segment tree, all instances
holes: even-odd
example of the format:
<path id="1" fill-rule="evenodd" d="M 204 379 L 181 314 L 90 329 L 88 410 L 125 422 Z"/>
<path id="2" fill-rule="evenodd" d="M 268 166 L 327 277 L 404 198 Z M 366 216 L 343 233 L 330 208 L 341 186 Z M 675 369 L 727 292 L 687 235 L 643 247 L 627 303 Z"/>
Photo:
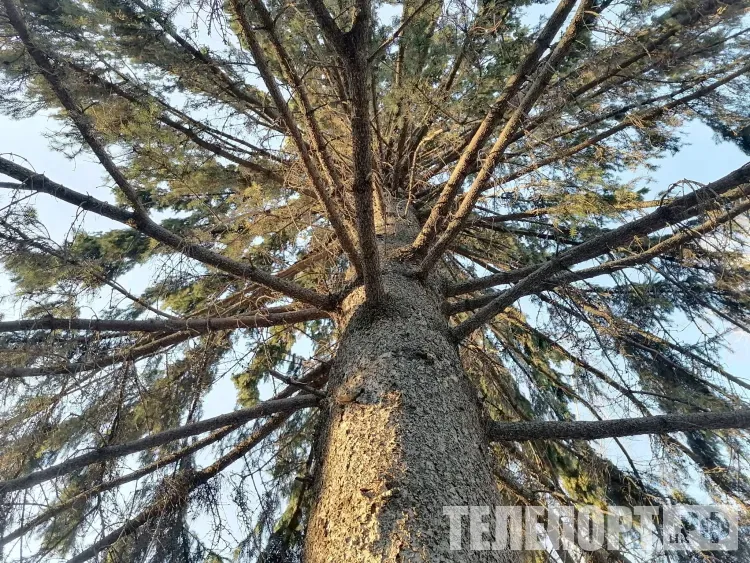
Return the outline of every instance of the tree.
<path id="1" fill-rule="evenodd" d="M 745 2 L 706 0 L 663 2 L 564 0 L 553 6 L 528 2 L 344 1 L 151 2 L 147 0 L 1 0 L 2 111 L 14 118 L 51 114 L 60 124 L 52 147 L 69 155 L 93 154 L 113 189 L 111 197 L 60 184 L 34 155 L 0 155 L 4 198 L 0 219 L 1 256 L 23 315 L 0 322 L 2 542 L 10 559 L 89 561 L 290 561 L 521 561 L 521 553 L 447 550 L 450 525 L 441 508 L 450 505 L 649 505 L 690 500 L 673 483 L 699 474 L 711 498 L 745 509 L 749 501 L 747 381 L 725 370 L 719 359 L 729 330 L 748 332 L 747 222 L 750 163 L 706 185 L 685 181 L 651 194 L 631 177 L 685 142 L 682 125 L 697 118 L 746 150 L 750 81 Z M 40 193 L 108 227 L 99 233 L 77 220 L 63 241 L 48 234 L 33 206 Z M 649 433 L 661 474 L 639 469 L 620 437 Z M 206 396 L 228 376 L 237 390 L 220 417 L 202 417 Z M 699 343 L 682 341 L 669 324 L 679 319 L 705 331 Z M 622 465 L 587 441 L 609 437 L 625 457 Z M 579 553 L 590 561 L 636 561 L 638 553 Z M 134 272 L 150 280 L 143 291 L 128 291 L 122 277 Z M 215 523 L 212 542 L 190 522 L 198 515 Z M 546 10 L 538 26 L 525 16 L 532 7 Z M 235 517 L 221 512 L 231 499 Z M 84 314 L 93 298 L 98 314 Z"/>

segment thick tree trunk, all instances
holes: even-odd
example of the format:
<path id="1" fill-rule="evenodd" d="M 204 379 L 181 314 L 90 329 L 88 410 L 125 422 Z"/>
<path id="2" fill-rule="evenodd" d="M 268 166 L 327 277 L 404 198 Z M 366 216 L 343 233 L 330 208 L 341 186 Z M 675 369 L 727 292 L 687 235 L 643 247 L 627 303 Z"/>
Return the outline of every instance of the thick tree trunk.
<path id="1" fill-rule="evenodd" d="M 460 562 L 517 561 L 511 552 L 485 551 L 450 551 L 449 518 L 442 512 L 445 505 L 502 505 L 494 480 L 477 399 L 462 369 L 456 346 L 450 340 L 447 321 L 440 311 L 440 299 L 435 290 L 404 274 L 403 266 L 386 258 L 383 262 L 386 299 L 377 311 L 362 305 L 364 294 L 361 289 L 347 300 L 341 325 L 345 327 L 330 375 L 331 399 L 319 448 L 322 463 L 314 485 L 315 499 L 306 532 L 305 561 L 311 563 L 336 562 Z"/>

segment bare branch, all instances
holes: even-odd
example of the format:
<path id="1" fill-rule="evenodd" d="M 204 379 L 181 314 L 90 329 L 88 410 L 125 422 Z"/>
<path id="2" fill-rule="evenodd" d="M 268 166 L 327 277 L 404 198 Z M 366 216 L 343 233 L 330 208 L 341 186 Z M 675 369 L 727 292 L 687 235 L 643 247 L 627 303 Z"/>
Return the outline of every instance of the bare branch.
<path id="1" fill-rule="evenodd" d="M 16 179 L 21 184 L 0 185 L 1 188 L 20 189 L 44 193 L 83 209 L 124 224 L 130 224 L 135 218 L 135 213 L 110 204 L 90 196 L 70 189 L 49 179 L 45 175 L 36 173 L 5 158 L 0 157 L 0 174 Z"/>
<path id="2" fill-rule="evenodd" d="M 492 422 L 488 430 L 489 439 L 496 442 L 538 440 L 567 440 L 571 439 L 590 440 L 647 434 L 665 434 L 673 432 L 684 432 L 709 430 L 750 429 L 750 408 L 736 411 L 662 415 L 599 421 L 536 421 L 514 422 Z"/>
<path id="3" fill-rule="evenodd" d="M 327 314 L 317 309 L 302 309 L 297 311 L 277 312 L 259 312 L 252 315 L 224 318 L 155 319 L 139 320 L 96 319 L 41 317 L 43 318 L 0 322 L 0 333 L 37 330 L 70 330 L 128 332 L 171 332 L 188 331 L 199 333 L 222 330 L 258 328 L 292 324 L 326 318 Z"/>
<path id="4" fill-rule="evenodd" d="M 72 458 L 64 462 L 22 477 L 0 482 L 0 494 L 28 488 L 48 480 L 53 479 L 83 468 L 89 465 L 120 457 L 162 445 L 177 440 L 270 415 L 276 413 L 294 412 L 300 409 L 316 406 L 321 399 L 311 395 L 302 395 L 297 397 L 266 401 L 254 406 L 161 432 L 128 443 L 102 447 Z"/>
<path id="5" fill-rule="evenodd" d="M 310 394 L 323 398 L 326 396 L 325 393 L 305 383 L 286 376 L 271 368 L 269 372 L 272 377 L 281 381 L 293 388 L 297 388 L 305 391 Z"/>

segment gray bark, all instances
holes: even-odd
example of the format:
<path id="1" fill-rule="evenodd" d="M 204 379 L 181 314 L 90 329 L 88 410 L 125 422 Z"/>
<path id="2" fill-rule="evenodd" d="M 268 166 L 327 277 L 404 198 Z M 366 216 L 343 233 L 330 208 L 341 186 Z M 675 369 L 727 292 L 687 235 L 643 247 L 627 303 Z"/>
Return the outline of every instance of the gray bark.
<path id="1" fill-rule="evenodd" d="M 445 505 L 503 505 L 494 479 L 477 398 L 462 369 L 456 345 L 451 340 L 447 321 L 440 311 L 441 296 L 430 286 L 407 275 L 406 267 L 384 257 L 382 278 L 385 297 L 379 308 L 366 307 L 362 288 L 345 300 L 339 322 L 343 329 L 339 350 L 331 368 L 329 383 L 330 399 L 324 407 L 324 428 L 317 452 L 322 463 L 316 472 L 313 490 L 315 497 L 306 532 L 305 561 L 310 563 L 337 562 L 515 562 L 516 555 L 508 551 L 449 551 L 449 518 L 442 513 Z M 406 234 L 391 224 L 378 230 L 392 249 L 411 241 L 415 230 Z"/>

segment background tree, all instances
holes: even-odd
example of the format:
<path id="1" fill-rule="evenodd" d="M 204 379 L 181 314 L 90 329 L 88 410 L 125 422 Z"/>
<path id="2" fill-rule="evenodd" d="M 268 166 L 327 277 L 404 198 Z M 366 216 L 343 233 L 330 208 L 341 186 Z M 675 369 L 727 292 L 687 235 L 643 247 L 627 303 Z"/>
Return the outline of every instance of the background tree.
<path id="1" fill-rule="evenodd" d="M 681 125 L 698 118 L 747 152 L 750 89 L 746 1 L 561 0 L 556 6 L 517 0 L 476 2 L 336 0 L 161 2 L 145 0 L 2 0 L 0 11 L 1 109 L 15 119 L 46 113 L 60 121 L 52 146 L 70 156 L 89 153 L 103 166 L 112 195 L 61 185 L 32 155 L 0 155 L 4 196 L 0 213 L 0 250 L 21 318 L 0 321 L 2 543 L 9 560 L 191 561 L 322 561 L 517 561 L 521 553 L 450 552 L 444 505 L 651 505 L 691 500 L 676 484 L 698 475 L 709 498 L 745 509 L 749 501 L 747 380 L 727 371 L 719 360 L 728 330 L 748 332 L 746 245 L 750 164 L 705 185 L 687 181 L 651 193 L 631 177 L 683 143 Z M 78 219 L 62 240 L 49 234 L 33 207 L 40 193 L 107 227 L 95 232 Z M 649 433 L 658 464 L 652 473 L 638 469 L 620 436 Z M 206 397 L 228 377 L 237 395 L 221 398 L 226 415 L 203 418 Z M 636 561 L 643 553 L 560 551 L 561 560 Z M 670 323 L 687 319 L 705 335 L 698 343 L 682 341 Z M 607 437 L 622 451 L 622 465 L 587 441 Z M 122 280 L 131 271 L 148 277 L 147 288 L 133 293 Z M 742 552 L 709 554 L 722 560 L 744 561 Z M 546 12 L 539 25 L 529 23 L 534 9 Z"/>

